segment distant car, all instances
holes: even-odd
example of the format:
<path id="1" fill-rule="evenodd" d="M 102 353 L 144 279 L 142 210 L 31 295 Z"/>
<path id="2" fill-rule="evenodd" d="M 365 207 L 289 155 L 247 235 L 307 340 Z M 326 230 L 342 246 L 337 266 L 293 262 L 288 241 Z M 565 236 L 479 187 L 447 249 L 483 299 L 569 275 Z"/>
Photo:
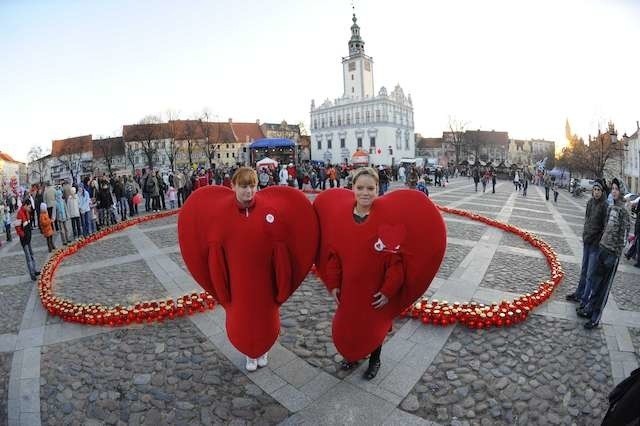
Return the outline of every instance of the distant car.
<path id="1" fill-rule="evenodd" d="M 580 187 L 584 188 L 585 190 L 590 191 L 592 190 L 595 183 L 595 180 L 587 179 L 580 179 L 579 182 Z"/>

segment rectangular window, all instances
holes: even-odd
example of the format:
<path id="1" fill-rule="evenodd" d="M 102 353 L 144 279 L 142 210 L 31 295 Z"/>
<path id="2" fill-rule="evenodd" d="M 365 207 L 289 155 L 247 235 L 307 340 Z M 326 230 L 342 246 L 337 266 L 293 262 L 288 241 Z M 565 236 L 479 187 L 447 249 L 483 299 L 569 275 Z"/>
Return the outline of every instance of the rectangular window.
<path id="1" fill-rule="evenodd" d="M 362 146 L 362 139 L 363 138 L 359 137 L 357 139 L 357 146 L 358 148 L 362 148 L 363 144 Z"/>
<path id="2" fill-rule="evenodd" d="M 375 147 L 376 145 L 376 138 L 374 137 L 370 137 L 370 147 Z"/>
<path id="3" fill-rule="evenodd" d="M 346 124 L 349 125 L 351 124 L 351 117 L 350 113 L 347 113 L 346 118 Z"/>
<path id="4" fill-rule="evenodd" d="M 337 125 L 340 126 L 342 125 L 342 122 L 341 117 L 338 117 L 337 121 Z"/>
<path id="5" fill-rule="evenodd" d="M 380 121 L 380 112 L 381 111 L 377 110 L 375 112 L 375 117 L 376 121 Z"/>
<path id="6" fill-rule="evenodd" d="M 321 140 L 317 140 L 317 149 L 320 150 L 322 149 L 322 144 Z"/>
<path id="7" fill-rule="evenodd" d="M 341 138 L 340 141 L 340 148 L 344 148 L 346 147 L 346 143 L 345 138 Z"/>
<path id="8" fill-rule="evenodd" d="M 332 141 L 333 140 L 329 139 L 327 141 L 327 149 L 332 149 Z"/>
<path id="9" fill-rule="evenodd" d="M 317 129 L 318 125 L 317 127 L 317 119 L 314 119 L 313 126 L 314 129 Z"/>
<path id="10" fill-rule="evenodd" d="M 355 123 L 358 124 L 360 123 L 360 114 L 361 113 L 357 112 L 355 114 Z"/>
<path id="11" fill-rule="evenodd" d="M 333 117 L 330 117 L 329 120 L 329 127 L 333 127 Z"/>
<path id="12" fill-rule="evenodd" d="M 226 153 L 226 158 L 229 158 L 229 152 Z"/>
<path id="13" fill-rule="evenodd" d="M 365 122 L 368 123 L 370 122 L 370 111 L 367 110 L 365 113 Z"/>
<path id="14" fill-rule="evenodd" d="M 217 156 L 218 159 L 220 159 L 220 153 L 218 153 Z"/>

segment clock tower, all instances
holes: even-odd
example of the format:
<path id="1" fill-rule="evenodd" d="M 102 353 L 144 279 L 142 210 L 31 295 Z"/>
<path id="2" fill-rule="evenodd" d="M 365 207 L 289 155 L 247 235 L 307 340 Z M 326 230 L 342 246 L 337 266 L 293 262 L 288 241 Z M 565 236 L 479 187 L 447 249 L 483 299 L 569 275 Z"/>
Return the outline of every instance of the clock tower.
<path id="1" fill-rule="evenodd" d="M 354 12 L 352 19 L 353 23 L 351 27 L 351 37 L 348 43 L 349 49 L 349 57 L 342 57 L 343 71 L 344 93 L 343 98 L 360 99 L 370 98 L 374 97 L 373 66 L 373 59 L 364 53 L 364 42 L 360 35 L 360 28 L 357 24 L 357 19 Z"/>

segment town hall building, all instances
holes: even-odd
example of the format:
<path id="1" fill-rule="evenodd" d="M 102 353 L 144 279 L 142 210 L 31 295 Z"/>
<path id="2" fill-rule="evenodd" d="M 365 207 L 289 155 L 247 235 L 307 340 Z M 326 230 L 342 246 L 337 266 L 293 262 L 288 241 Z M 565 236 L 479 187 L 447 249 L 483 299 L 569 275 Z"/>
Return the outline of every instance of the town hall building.
<path id="1" fill-rule="evenodd" d="M 311 159 L 333 164 L 349 162 L 358 150 L 368 154 L 370 164 L 379 165 L 391 165 L 399 163 L 400 159 L 415 157 L 414 121 L 411 95 L 405 95 L 399 84 L 389 94 L 383 85 L 376 95 L 374 89 L 373 58 L 365 54 L 364 45 L 355 14 L 352 19 L 351 37 L 348 43 L 350 55 L 342 58 L 344 91 L 342 97 L 332 101 L 328 99 L 318 107 L 312 99 L 310 116 L 311 140 Z"/>

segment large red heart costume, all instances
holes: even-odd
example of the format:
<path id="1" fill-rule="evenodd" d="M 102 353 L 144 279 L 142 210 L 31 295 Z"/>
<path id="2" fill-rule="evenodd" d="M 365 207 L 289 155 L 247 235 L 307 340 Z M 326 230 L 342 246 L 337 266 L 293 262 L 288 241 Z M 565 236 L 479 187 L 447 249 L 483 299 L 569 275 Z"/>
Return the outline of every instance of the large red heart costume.
<path id="1" fill-rule="evenodd" d="M 359 224 L 352 218 L 355 201 L 353 192 L 345 189 L 332 189 L 319 194 L 313 204 L 319 219 L 321 238 L 316 263 L 318 274 L 329 290 L 340 287 L 340 301 L 333 322 L 332 332 L 336 349 L 349 361 L 355 361 L 366 357 L 382 343 L 395 317 L 424 293 L 437 273 L 446 249 L 446 229 L 441 213 L 423 193 L 413 190 L 397 190 L 375 199 L 368 218 L 364 223 Z M 371 306 L 373 295 L 379 291 L 389 298 L 389 303 L 379 310 Z"/>
<path id="2" fill-rule="evenodd" d="M 222 186 L 204 186 L 190 195 L 181 210 L 178 221 L 178 234 L 182 257 L 197 283 L 214 296 L 225 309 L 227 334 L 231 342 L 239 351 L 252 358 L 256 358 L 267 352 L 277 339 L 280 329 L 279 308 L 299 286 L 312 265 L 318 242 L 318 223 L 310 201 L 300 191 L 286 187 L 270 187 L 260 191 L 254 196 L 255 203 L 249 208 L 241 208 L 237 202 L 234 191 Z"/>

